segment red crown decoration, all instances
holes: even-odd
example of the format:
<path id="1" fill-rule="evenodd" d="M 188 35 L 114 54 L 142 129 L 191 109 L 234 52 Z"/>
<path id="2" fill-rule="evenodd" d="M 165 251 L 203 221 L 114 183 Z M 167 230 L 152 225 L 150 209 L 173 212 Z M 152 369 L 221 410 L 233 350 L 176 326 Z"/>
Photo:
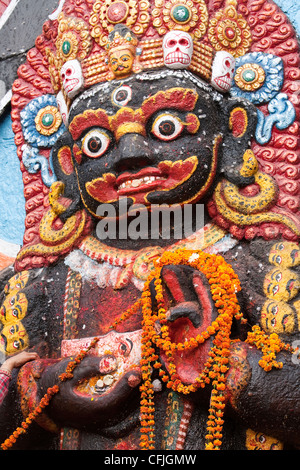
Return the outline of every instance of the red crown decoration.
<path id="1" fill-rule="evenodd" d="M 36 40 L 35 47 L 28 52 L 27 61 L 18 69 L 18 77 L 13 86 L 12 109 L 13 128 L 23 176 L 26 205 L 24 248 L 41 243 L 40 223 L 49 207 L 49 188 L 42 179 L 41 172 L 32 173 L 25 167 L 23 159 L 24 149 L 27 139 L 21 116 L 27 105 L 40 97 L 46 96 L 64 94 L 69 107 L 73 98 L 68 97 L 63 87 L 62 68 L 73 61 L 80 65 L 83 79 L 80 91 L 102 82 L 115 78 L 110 63 L 110 52 L 127 47 L 132 59 L 130 74 L 165 69 L 163 42 L 168 33 L 177 32 L 189 35 L 193 44 L 191 60 L 187 68 L 190 72 L 206 82 L 211 83 L 214 60 L 217 54 L 225 51 L 238 60 L 248 53 L 272 54 L 282 61 L 284 69 L 284 78 L 281 89 L 293 104 L 296 114 L 295 121 L 284 130 L 273 127 L 270 140 L 263 145 L 253 139 L 251 149 L 261 171 L 272 178 L 276 186 L 276 201 L 269 210 L 279 218 L 276 222 L 265 220 L 244 225 L 235 220 L 229 220 L 222 212 L 213 197 L 207 207 L 213 221 L 239 238 L 252 239 L 257 236 L 273 239 L 281 235 L 288 240 L 299 240 L 299 232 L 293 228 L 299 226 L 300 204 L 299 190 L 300 186 L 299 166 L 300 162 L 299 124 L 300 104 L 300 54 L 296 33 L 287 17 L 272 0 L 167 0 L 65 0 L 59 14 L 55 12 L 44 24 L 42 33 Z M 16 265 L 17 270 L 52 262 L 74 246 L 75 241 L 60 251 L 53 249 L 44 257 L 42 253 L 19 259 Z M 257 108 L 266 115 L 269 111 L 266 103 L 258 103 Z M 40 152 L 49 160 L 52 149 L 41 147 Z M 242 81 L 244 70 L 241 66 L 237 79 Z M 80 217 L 74 221 L 74 232 L 81 222 Z M 252 188 L 245 190 L 246 196 L 251 197 Z M 82 235 L 91 229 L 87 223 Z M 285 218 L 287 223 L 280 223 L 280 217 Z M 256 66 L 250 73 L 261 70 Z M 257 73 L 257 80 L 261 80 L 262 74 Z M 39 123 L 43 127 L 43 113 Z M 45 135 L 49 131 L 44 127 Z M 249 86 L 245 81 L 244 88 Z"/>
<path id="2" fill-rule="evenodd" d="M 237 12 L 237 0 L 227 0 L 225 6 L 210 16 L 206 2 L 202 0 L 171 0 L 167 2 L 156 0 L 151 5 L 149 1 L 125 0 L 108 0 L 104 2 L 100 0 L 96 0 L 93 4 L 93 8 L 84 14 L 82 18 L 73 18 L 74 11 L 68 17 L 66 8 L 57 18 L 57 36 L 50 46 L 46 46 L 44 52 L 48 61 L 52 85 L 56 94 L 63 86 L 61 71 L 63 65 L 68 61 L 76 59 L 80 62 L 83 76 L 83 89 L 95 84 L 113 78 L 109 69 L 108 57 L 114 47 L 124 47 L 129 46 L 139 58 L 139 68 L 132 68 L 133 72 L 164 67 L 163 46 L 164 36 L 171 31 L 184 31 L 190 35 L 193 43 L 193 50 L 191 62 L 188 69 L 205 80 L 210 82 L 213 61 L 216 52 L 225 50 L 235 57 L 243 56 L 251 47 L 251 34 L 250 27 L 242 14 Z M 127 33 L 125 40 L 121 36 L 110 39 L 114 27 L 121 24 L 127 26 L 133 34 Z"/>

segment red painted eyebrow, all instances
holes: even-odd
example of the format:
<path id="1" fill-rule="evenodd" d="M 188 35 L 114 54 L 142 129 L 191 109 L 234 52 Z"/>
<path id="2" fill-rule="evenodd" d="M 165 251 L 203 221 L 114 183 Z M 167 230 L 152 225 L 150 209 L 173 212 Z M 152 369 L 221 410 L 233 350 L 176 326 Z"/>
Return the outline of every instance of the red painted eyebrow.
<path id="1" fill-rule="evenodd" d="M 109 118 L 106 112 L 102 108 L 97 110 L 87 110 L 82 113 L 84 114 L 77 115 L 73 120 L 69 127 L 69 130 L 74 140 L 78 139 L 86 129 L 94 126 L 97 127 L 102 127 L 110 130 L 110 125 Z"/>
<path id="2" fill-rule="evenodd" d="M 145 99 L 140 108 L 140 120 L 145 123 L 155 112 L 167 108 L 171 108 L 183 111 L 192 111 L 196 104 L 198 97 L 196 91 L 179 87 L 157 92 L 154 96 Z M 79 139 L 82 134 L 86 129 L 94 126 L 97 127 L 102 127 L 111 130 L 111 122 L 115 116 L 108 116 L 106 112 L 100 108 L 96 110 L 85 110 L 82 114 L 75 116 L 72 122 L 69 126 L 69 130 L 74 140 Z"/>
<path id="3" fill-rule="evenodd" d="M 198 96 L 195 90 L 182 88 L 178 87 L 179 88 L 174 88 L 164 91 L 160 91 L 153 96 L 145 100 L 142 105 L 141 109 L 146 120 L 152 115 L 156 112 L 162 109 L 169 108 L 176 109 L 182 111 L 192 111 L 197 103 Z"/>

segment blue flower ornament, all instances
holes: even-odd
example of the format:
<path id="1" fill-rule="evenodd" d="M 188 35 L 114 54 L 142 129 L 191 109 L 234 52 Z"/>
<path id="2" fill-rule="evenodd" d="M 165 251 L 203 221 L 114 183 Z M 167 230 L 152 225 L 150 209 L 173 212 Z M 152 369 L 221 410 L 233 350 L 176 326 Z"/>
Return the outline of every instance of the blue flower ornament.
<path id="1" fill-rule="evenodd" d="M 267 143 L 271 140 L 272 130 L 274 125 L 281 130 L 288 128 L 294 121 L 296 117 L 296 113 L 293 104 L 288 100 L 288 96 L 280 92 L 282 88 L 284 80 L 284 65 L 281 58 L 269 53 L 256 52 L 252 52 L 236 59 L 234 81 L 230 91 L 231 96 L 244 98 L 258 106 L 266 104 L 270 115 L 266 115 L 258 109 L 258 122 L 255 137 L 258 143 L 262 145 Z"/>
<path id="2" fill-rule="evenodd" d="M 21 112 L 21 123 L 23 133 L 26 143 L 23 147 L 23 155 L 22 160 L 25 167 L 30 173 L 36 173 L 40 170 L 44 184 L 49 187 L 56 179 L 52 169 L 51 160 L 51 154 L 50 156 L 49 163 L 46 157 L 40 154 L 39 149 L 51 149 L 59 137 L 64 133 L 66 129 L 59 111 L 55 95 L 46 94 L 31 100 Z"/>

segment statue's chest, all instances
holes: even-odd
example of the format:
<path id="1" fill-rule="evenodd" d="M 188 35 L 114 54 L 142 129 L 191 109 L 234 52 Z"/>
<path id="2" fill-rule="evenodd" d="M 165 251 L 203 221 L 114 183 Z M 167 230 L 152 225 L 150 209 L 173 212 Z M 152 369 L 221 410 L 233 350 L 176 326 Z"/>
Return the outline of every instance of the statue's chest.
<path id="1" fill-rule="evenodd" d="M 113 323 L 130 307 L 140 298 L 141 293 L 131 282 L 122 289 L 115 289 L 107 283 L 107 286 L 99 287 L 94 281 L 85 279 L 78 273 L 69 269 L 67 276 L 65 288 L 65 295 L 63 308 L 64 326 L 64 339 L 80 338 L 106 334 Z M 133 331 L 141 328 L 141 315 L 135 314 L 123 322 L 118 325 L 118 331 Z"/>

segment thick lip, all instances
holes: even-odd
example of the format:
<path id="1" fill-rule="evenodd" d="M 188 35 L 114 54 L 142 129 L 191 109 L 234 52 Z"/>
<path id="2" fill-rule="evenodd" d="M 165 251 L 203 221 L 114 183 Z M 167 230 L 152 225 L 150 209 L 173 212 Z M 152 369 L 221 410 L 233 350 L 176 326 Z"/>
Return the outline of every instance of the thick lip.
<path id="1" fill-rule="evenodd" d="M 189 179 L 194 172 L 198 164 L 198 157 L 192 156 L 184 160 L 180 160 L 173 162 L 169 160 L 161 161 L 157 167 L 146 167 L 136 172 L 124 172 L 117 177 L 112 173 L 104 173 L 101 177 L 85 182 L 86 192 L 95 200 L 102 203 L 107 202 L 115 202 L 121 196 L 134 196 L 135 202 L 139 204 L 143 198 L 143 203 L 149 203 L 146 199 L 148 193 L 155 191 L 169 191 L 182 184 Z"/>
<path id="2" fill-rule="evenodd" d="M 160 169 L 152 167 L 146 167 L 136 173 L 125 172 L 120 175 L 116 180 L 117 187 L 118 186 L 119 186 L 124 182 L 128 181 L 129 180 L 138 179 L 147 176 L 159 176 L 164 177 L 167 175 L 164 175 Z"/>
<path id="3" fill-rule="evenodd" d="M 148 167 L 143 169 L 136 173 L 125 172 L 116 179 L 116 185 L 118 188 L 118 193 L 121 195 L 127 194 L 131 194 L 136 192 L 140 192 L 148 189 L 149 190 L 154 189 L 167 179 L 167 175 L 163 174 L 161 170 L 157 168 Z M 133 184 L 129 186 L 125 186 L 129 181 L 137 181 L 136 186 Z M 124 185 L 124 188 L 120 186 Z"/>

